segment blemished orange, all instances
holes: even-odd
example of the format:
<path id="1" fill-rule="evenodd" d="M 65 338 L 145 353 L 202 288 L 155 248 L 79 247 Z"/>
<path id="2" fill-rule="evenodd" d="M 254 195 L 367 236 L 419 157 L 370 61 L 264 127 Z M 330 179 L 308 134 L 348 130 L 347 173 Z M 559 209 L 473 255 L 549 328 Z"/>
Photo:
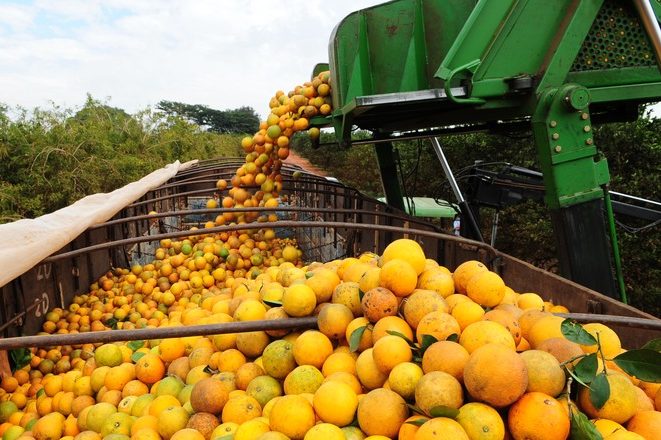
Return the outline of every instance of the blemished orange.
<path id="1" fill-rule="evenodd" d="M 401 308 L 404 317 L 407 322 L 413 329 L 417 328 L 420 321 L 426 314 L 435 311 L 441 311 L 449 313 L 449 306 L 445 299 L 435 291 L 420 289 L 415 289 L 411 295 L 405 300 Z"/>
<path id="2" fill-rule="evenodd" d="M 450 335 L 454 334 L 458 335 L 461 333 L 461 329 L 456 319 L 451 315 L 447 313 L 439 311 L 430 312 L 421 319 L 416 330 L 416 338 L 418 343 L 422 343 L 423 335 L 429 335 L 433 336 L 439 341 L 447 339 Z"/>
<path id="3" fill-rule="evenodd" d="M 433 371 L 425 374 L 418 382 L 415 388 L 415 401 L 417 406 L 428 415 L 431 409 L 438 406 L 443 406 L 458 409 L 463 403 L 464 398 L 462 387 L 458 380 L 453 376 L 447 373 L 440 371 Z"/>
<path id="4" fill-rule="evenodd" d="M 375 323 L 380 319 L 387 316 L 393 316 L 398 313 L 399 303 L 397 296 L 389 290 L 383 287 L 376 287 L 364 293 L 363 297 L 361 301 L 361 306 L 363 314 L 370 322 Z"/>

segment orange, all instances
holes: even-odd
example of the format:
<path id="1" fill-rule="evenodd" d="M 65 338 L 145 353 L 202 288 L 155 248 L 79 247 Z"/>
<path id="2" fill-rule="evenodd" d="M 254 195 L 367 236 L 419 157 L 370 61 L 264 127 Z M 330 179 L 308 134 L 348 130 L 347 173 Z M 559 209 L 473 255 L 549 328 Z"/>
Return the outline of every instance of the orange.
<path id="1" fill-rule="evenodd" d="M 153 384 L 159 380 L 162 379 L 165 373 L 165 365 L 159 356 L 155 354 L 147 354 L 142 356 L 135 365 L 135 370 L 136 378 L 146 384 Z"/>
<path id="2" fill-rule="evenodd" d="M 168 440 L 178 431 L 185 428 L 188 422 L 189 416 L 188 412 L 183 408 L 179 406 L 172 406 L 164 409 L 158 416 L 158 432 L 164 440 Z"/>
<path id="3" fill-rule="evenodd" d="M 242 366 L 246 363 L 246 358 L 244 354 L 240 351 L 232 348 L 223 351 L 218 355 L 217 362 L 217 369 L 222 372 L 236 372 Z"/>
<path id="4" fill-rule="evenodd" d="M 165 339 L 160 342 L 159 346 L 159 354 L 161 358 L 164 362 L 171 362 L 180 357 L 184 356 L 185 352 L 185 346 L 181 338 L 173 338 L 171 339 Z"/>
<path id="5" fill-rule="evenodd" d="M 285 379 L 283 385 L 285 394 L 297 394 L 314 393 L 324 381 L 324 376 L 317 368 L 311 365 L 301 365 L 290 372 Z"/>
<path id="6" fill-rule="evenodd" d="M 147 414 L 157 417 L 166 409 L 173 406 L 181 406 L 180 402 L 176 397 L 168 395 L 164 395 L 162 396 L 158 396 L 154 399 L 150 403 L 147 410 Z"/>
<path id="7" fill-rule="evenodd" d="M 342 304 L 348 307 L 352 312 L 355 318 L 356 317 L 362 316 L 360 293 L 359 284 L 354 282 L 345 282 L 337 285 L 333 292 L 331 302 L 337 304 Z"/>
<path id="8" fill-rule="evenodd" d="M 405 399 L 410 400 L 414 397 L 415 387 L 424 374 L 422 369 L 417 364 L 410 362 L 404 362 L 397 365 L 390 371 L 387 382 L 391 390 L 394 391 Z"/>
<path id="9" fill-rule="evenodd" d="M 489 343 L 478 348 L 472 352 L 464 369 L 464 384 L 469 394 L 476 400 L 481 401 L 497 408 L 505 407 L 511 404 L 524 394 L 528 384 L 528 373 L 525 362 L 513 349 L 496 343 Z"/>
<path id="10" fill-rule="evenodd" d="M 293 355 L 298 365 L 311 365 L 319 369 L 322 368 L 325 361 L 333 352 L 333 347 L 331 342 L 325 334 L 315 330 L 309 330 L 302 333 L 296 340 L 293 345 Z"/>
<path id="11" fill-rule="evenodd" d="M 382 266 L 394 259 L 401 259 L 407 261 L 414 270 L 416 275 L 416 277 L 422 273 L 426 265 L 426 259 L 422 247 L 415 241 L 408 239 L 399 239 L 392 242 L 385 248 L 381 258 Z"/>
<path id="12" fill-rule="evenodd" d="M 263 368 L 267 374 L 277 379 L 284 379 L 297 365 L 293 352 L 293 344 L 286 340 L 276 340 L 268 345 L 263 351 L 262 360 Z"/>
<path id="13" fill-rule="evenodd" d="M 646 440 L 657 439 L 661 438 L 661 412 L 657 411 L 649 410 L 647 411 L 641 411 L 636 413 L 627 423 L 627 429 L 644 437 Z"/>
<path id="14" fill-rule="evenodd" d="M 316 296 L 317 304 L 330 301 L 334 290 L 340 283 L 340 279 L 336 273 L 330 269 L 322 268 L 314 272 L 314 275 L 307 279 L 306 278 L 305 284 L 313 290 Z"/>
<path id="15" fill-rule="evenodd" d="M 500 309 L 502 310 L 491 310 L 484 315 L 482 319 L 485 320 L 498 322 L 508 329 L 514 340 L 517 346 L 521 340 L 521 331 L 518 319 L 514 314 L 508 311 Z"/>
<path id="16" fill-rule="evenodd" d="M 595 408 L 592 403 L 589 396 L 589 389 L 584 387 L 579 391 L 578 402 L 580 407 L 589 417 L 596 418 L 606 418 L 619 423 L 624 423 L 630 419 L 635 413 L 637 408 L 637 396 L 634 387 L 626 376 L 618 373 L 611 373 L 606 376 L 610 387 L 610 397 L 600 409 Z"/>
<path id="17" fill-rule="evenodd" d="M 521 333 L 523 338 L 528 339 L 530 330 L 535 323 L 542 318 L 547 316 L 551 316 L 550 313 L 535 309 L 526 310 L 518 317 L 519 325 L 521 329 Z"/>
<path id="18" fill-rule="evenodd" d="M 444 417 L 438 417 L 429 420 L 422 425 L 416 433 L 415 438 L 417 440 L 469 440 L 469 438 L 461 425 L 457 421 Z"/>
<path id="19" fill-rule="evenodd" d="M 310 315 L 314 310 L 317 304 L 315 292 L 310 287 L 305 284 L 296 284 L 286 288 L 282 298 L 282 306 L 288 315 L 294 317 L 301 317 Z"/>
<path id="20" fill-rule="evenodd" d="M 570 421 L 565 410 L 557 400 L 546 394 L 538 392 L 531 392 L 525 394 L 512 405 L 508 414 L 508 427 L 514 439 L 533 438 L 543 440 L 564 440 L 568 437 L 570 429 Z"/>
<path id="21" fill-rule="evenodd" d="M 541 392 L 556 398 L 564 390 L 566 378 L 565 373 L 556 358 L 552 355 L 544 351 L 536 350 L 529 350 L 521 353 L 520 356 L 525 362 L 528 373 L 528 381 L 527 392 Z"/>
<path id="22" fill-rule="evenodd" d="M 505 293 L 505 283 L 499 275 L 490 271 L 483 271 L 470 278 L 466 286 L 466 292 L 467 296 L 477 303 L 485 307 L 494 307 L 500 303 L 504 297 Z"/>
<path id="23" fill-rule="evenodd" d="M 415 401 L 417 406 L 428 415 L 431 409 L 437 406 L 444 406 L 458 409 L 463 403 L 463 391 L 461 385 L 454 376 L 444 372 L 438 371 L 434 371 L 425 374 L 418 382 L 415 388 Z"/>
<path id="24" fill-rule="evenodd" d="M 452 310 L 451 315 L 455 318 L 459 325 L 461 330 L 465 329 L 469 325 L 482 319 L 485 313 L 484 309 L 478 304 L 470 300 L 457 304 Z"/>
<path id="25" fill-rule="evenodd" d="M 454 281 L 451 274 L 445 272 L 439 268 L 434 268 L 436 269 L 426 270 L 418 279 L 416 288 L 433 291 L 443 298 L 445 298 L 455 293 L 455 288 Z"/>
<path id="26" fill-rule="evenodd" d="M 193 387 L 190 396 L 190 402 L 192 409 L 196 412 L 204 412 L 219 415 L 228 400 L 229 391 L 226 385 L 217 379 L 213 378 L 208 378 L 198 381 Z"/>
<path id="27" fill-rule="evenodd" d="M 261 414 L 261 407 L 258 401 L 251 396 L 246 394 L 230 398 L 224 406 L 222 412 L 221 417 L 222 423 L 232 422 L 240 424 L 260 416 Z"/>
<path id="28" fill-rule="evenodd" d="M 296 395 L 290 395 L 279 398 L 274 405 L 269 416 L 269 423 L 272 430 L 280 432 L 284 434 L 292 440 L 300 440 L 304 438 L 306 433 L 315 425 L 315 415 L 312 404 L 302 396 Z"/>
<path id="29" fill-rule="evenodd" d="M 236 341 L 236 348 L 240 351 L 247 357 L 255 358 L 261 355 L 263 351 L 270 341 L 268 334 L 263 331 L 254 331 L 252 332 L 245 332 L 237 334 Z"/>
<path id="30" fill-rule="evenodd" d="M 170 438 L 172 440 L 205 440 L 205 436 L 198 431 L 194 429 L 189 428 L 185 428 L 175 432 Z"/>
<path id="31" fill-rule="evenodd" d="M 339 427 L 333 424 L 327 423 L 321 423 L 314 426 L 307 432 L 305 436 L 305 440 L 346 440 L 345 434 L 343 432 Z"/>
<path id="32" fill-rule="evenodd" d="M 601 323 L 590 323 L 583 325 L 583 329 L 592 335 L 596 340 L 598 336 L 602 351 L 606 358 L 612 358 L 620 354 L 622 348 L 620 340 L 617 334 L 613 330 Z M 581 346 L 581 347 L 585 353 L 594 353 L 597 349 L 597 345 L 593 345 L 591 346 Z"/>
<path id="33" fill-rule="evenodd" d="M 488 271 L 488 268 L 480 262 L 475 260 L 469 260 L 459 265 L 452 274 L 455 286 L 455 289 L 458 293 L 467 294 L 467 285 L 470 279 L 475 275 L 479 273 Z"/>
<path id="34" fill-rule="evenodd" d="M 350 386 L 354 392 L 358 395 L 362 394 L 363 392 L 362 386 L 357 376 L 354 374 L 349 373 L 340 371 L 330 375 L 325 378 L 324 382 L 335 381 L 341 382 L 346 384 Z"/>
<path id="35" fill-rule="evenodd" d="M 379 435 L 391 438 L 395 437 L 408 416 L 408 408 L 403 398 L 393 391 L 382 388 L 378 388 L 369 392 L 359 400 L 357 411 L 357 417 L 360 428 L 366 435 Z M 389 415 L 386 417 L 382 416 L 385 414 Z"/>
<path id="36" fill-rule="evenodd" d="M 429 346 L 423 354 L 422 367 L 424 373 L 428 373 L 432 371 L 442 371 L 451 375 L 461 382 L 463 379 L 463 374 L 464 368 L 469 359 L 470 355 L 466 349 L 458 343 L 450 341 L 438 341 Z"/>
<path id="37" fill-rule="evenodd" d="M 386 316 L 392 316 L 397 315 L 399 303 L 397 296 L 387 289 L 383 287 L 376 287 L 366 292 L 365 292 L 361 301 L 361 306 L 363 314 L 370 322 L 374 323 Z"/>
<path id="38" fill-rule="evenodd" d="M 195 430 L 202 434 L 204 439 L 210 439 L 211 434 L 214 430 L 220 423 L 218 417 L 212 414 L 203 412 L 199 412 L 192 415 L 188 420 L 187 427 Z"/>
<path id="39" fill-rule="evenodd" d="M 352 311 L 349 308 L 342 304 L 326 304 L 321 310 L 318 316 L 318 325 L 319 331 L 328 337 L 329 339 L 338 340 L 344 337 L 348 326 L 354 318 Z"/>
<path id="40" fill-rule="evenodd" d="M 373 349 L 369 348 L 360 353 L 356 361 L 356 374 L 362 385 L 367 389 L 374 389 L 383 386 L 388 377 L 388 375 L 380 370 L 376 364 L 373 357 Z"/>
<path id="41" fill-rule="evenodd" d="M 371 325 L 367 319 L 363 317 L 359 317 L 352 320 L 347 327 L 345 334 L 345 339 L 348 341 L 352 341 L 351 337 L 357 329 L 364 329 L 358 343 L 357 350 L 355 351 L 361 352 L 368 348 L 372 347 L 373 343 L 372 329 L 367 325 Z"/>
<path id="42" fill-rule="evenodd" d="M 416 287 L 417 283 L 417 274 L 415 270 L 408 261 L 397 259 L 393 259 L 388 261 L 381 267 L 379 285 L 389 290 L 395 295 L 399 297 L 405 297 L 411 294 Z"/>
<path id="43" fill-rule="evenodd" d="M 487 344 L 494 343 L 502 345 L 513 350 L 516 348 L 512 335 L 504 326 L 499 323 L 491 321 L 478 321 L 467 326 L 462 332 L 459 339 L 459 343 L 470 353 L 482 346 Z"/>
<path id="44" fill-rule="evenodd" d="M 389 334 L 388 331 L 395 331 L 405 336 L 409 339 L 412 340 L 414 336 L 413 332 L 409 325 L 403 319 L 398 316 L 389 316 L 381 319 L 375 324 L 372 330 L 372 340 L 374 344 L 381 338 Z"/>
<path id="45" fill-rule="evenodd" d="M 541 342 L 536 349 L 538 350 L 545 351 L 551 354 L 561 363 L 565 362 L 583 354 L 581 346 L 563 337 L 561 338 L 551 338 Z M 578 362 L 578 358 L 575 362 L 574 363 Z"/>
<path id="46" fill-rule="evenodd" d="M 423 422 L 429 420 L 429 418 L 418 414 L 415 414 L 410 417 L 406 419 L 404 423 L 402 424 L 398 433 L 398 440 L 414 440 L 416 432 L 419 430 L 419 425 L 416 423 L 423 421 Z"/>
<path id="47" fill-rule="evenodd" d="M 412 358 L 412 352 L 408 343 L 402 337 L 391 335 L 387 335 L 377 341 L 373 347 L 373 358 L 376 365 L 383 373 L 388 373 L 397 365 L 404 362 L 409 362 Z"/>
<path id="48" fill-rule="evenodd" d="M 531 328 L 526 339 L 530 344 L 532 348 L 535 348 L 545 340 L 558 337 L 563 337 L 561 330 L 561 325 L 564 320 L 565 319 L 554 315 L 543 317 L 536 322 L 534 324 Z"/>
<path id="49" fill-rule="evenodd" d="M 544 301 L 538 294 L 534 293 L 523 293 L 518 296 L 517 305 L 520 309 L 525 310 L 533 309 L 535 310 L 542 311 L 544 308 Z"/>
<path id="50" fill-rule="evenodd" d="M 477 402 L 472 402 L 463 405 L 459 410 L 456 420 L 462 427 L 470 439 L 491 440 L 499 440 L 504 438 L 505 434 L 505 426 L 502 418 L 498 412 L 493 408 L 487 405 Z"/>
<path id="51" fill-rule="evenodd" d="M 356 358 L 352 354 L 341 352 L 335 352 L 327 358 L 322 367 L 322 372 L 325 377 L 337 372 L 347 372 L 351 374 L 355 374 L 355 362 Z"/>
<path id="52" fill-rule="evenodd" d="M 342 427 L 348 425 L 353 421 L 358 404 L 358 397 L 352 388 L 348 385 L 344 383 L 336 381 L 331 381 L 323 383 L 314 393 L 313 404 L 315 412 L 322 421 Z"/>
<path id="53" fill-rule="evenodd" d="M 374 288 L 379 287 L 381 267 L 370 267 L 361 277 L 358 281 L 360 290 L 366 292 Z"/>
<path id="54" fill-rule="evenodd" d="M 416 338 L 418 343 L 422 343 L 423 335 L 430 335 L 434 337 L 439 341 L 446 340 L 448 336 L 454 334 L 458 335 L 461 333 L 461 329 L 456 319 L 449 314 L 441 311 L 435 311 L 427 314 L 421 319 L 416 330 Z"/>
<path id="55" fill-rule="evenodd" d="M 105 376 L 104 381 L 104 386 L 110 390 L 122 390 L 127 383 L 135 378 L 135 368 L 133 364 L 125 363 L 118 366 L 112 367 L 110 369 Z M 85 376 L 77 380 L 77 381 L 85 378 Z"/>
<path id="56" fill-rule="evenodd" d="M 623 426 L 617 423 L 607 419 L 593 419 L 591 421 L 602 436 L 604 438 L 618 430 L 627 430 Z"/>
<path id="57" fill-rule="evenodd" d="M 32 428 L 33 437 L 37 440 L 43 440 L 58 439 L 63 436 L 65 418 L 62 414 L 55 412 L 43 416 L 39 419 L 37 421 Z"/>
<path id="58" fill-rule="evenodd" d="M 247 362 L 242 365 L 237 369 L 235 373 L 235 377 L 236 387 L 239 389 L 246 390 L 250 382 L 255 378 L 261 376 L 265 374 L 265 372 L 261 366 L 253 362 Z"/>

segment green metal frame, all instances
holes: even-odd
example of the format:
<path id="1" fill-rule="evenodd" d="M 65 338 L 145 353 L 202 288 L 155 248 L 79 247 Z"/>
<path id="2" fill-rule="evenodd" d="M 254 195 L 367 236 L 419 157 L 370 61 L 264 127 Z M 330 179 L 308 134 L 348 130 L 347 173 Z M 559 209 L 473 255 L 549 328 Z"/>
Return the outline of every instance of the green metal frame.
<path id="1" fill-rule="evenodd" d="M 614 108 L 630 109 L 632 104 L 661 100 L 661 74 L 648 38 L 630 0 L 396 0 L 350 14 L 333 30 L 329 50 L 334 111 L 331 117 L 312 121 L 317 124 L 333 124 L 339 143 L 349 144 L 352 126 L 383 133 L 431 127 L 479 126 L 485 123 L 530 121 L 547 190 L 546 201 L 551 210 L 566 213 L 564 229 L 577 220 L 570 209 L 575 206 L 598 206 L 609 179 L 607 162 L 597 151 L 592 135 L 591 110 L 599 114 Z M 398 181 L 387 146 L 380 145 L 376 150 L 389 203 L 402 194 L 393 187 Z M 661 17 L 661 3 L 652 1 L 657 20 Z M 612 232 L 613 247 L 616 251 L 616 238 Z"/>

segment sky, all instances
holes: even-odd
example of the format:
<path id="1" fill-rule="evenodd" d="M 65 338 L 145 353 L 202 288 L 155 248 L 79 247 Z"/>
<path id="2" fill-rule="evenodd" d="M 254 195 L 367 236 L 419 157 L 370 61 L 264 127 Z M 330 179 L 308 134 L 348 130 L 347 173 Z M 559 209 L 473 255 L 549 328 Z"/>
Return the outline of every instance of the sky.
<path id="1" fill-rule="evenodd" d="M 315 63 L 328 61 L 328 41 L 335 25 L 353 11 L 379 3 L 384 0 L 288 0 L 281 2 L 261 0 L 0 0 L 0 103 L 31 109 L 35 107 L 49 108 L 52 103 L 64 107 L 79 107 L 85 102 L 87 94 L 132 113 L 155 105 L 161 100 L 207 105 L 218 110 L 250 105 L 264 118 L 270 97 L 278 90 L 289 91 L 309 78 Z"/>

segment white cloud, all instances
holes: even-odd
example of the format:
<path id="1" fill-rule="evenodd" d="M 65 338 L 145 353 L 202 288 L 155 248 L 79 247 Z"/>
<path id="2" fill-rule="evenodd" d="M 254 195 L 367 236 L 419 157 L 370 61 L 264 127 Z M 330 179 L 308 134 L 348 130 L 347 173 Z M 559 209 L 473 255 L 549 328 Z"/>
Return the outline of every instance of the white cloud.
<path id="1" fill-rule="evenodd" d="M 249 105 L 262 114 L 267 110 L 268 100 L 277 89 L 288 90 L 308 79 L 314 64 L 327 60 L 328 41 L 333 27 L 349 12 L 382 2 L 378 0 L 339 0 L 331 2 L 316 0 L 290 0 L 278 3 L 268 0 L 229 1 L 207 0 L 186 1 L 180 0 L 38 0 L 31 3 L 0 4 L 0 36 L 0 102 L 27 107 L 45 106 L 51 101 L 68 106 L 82 105 L 87 92 L 100 99 L 111 97 L 111 104 L 133 112 L 164 99 L 206 104 L 221 109 Z"/>

